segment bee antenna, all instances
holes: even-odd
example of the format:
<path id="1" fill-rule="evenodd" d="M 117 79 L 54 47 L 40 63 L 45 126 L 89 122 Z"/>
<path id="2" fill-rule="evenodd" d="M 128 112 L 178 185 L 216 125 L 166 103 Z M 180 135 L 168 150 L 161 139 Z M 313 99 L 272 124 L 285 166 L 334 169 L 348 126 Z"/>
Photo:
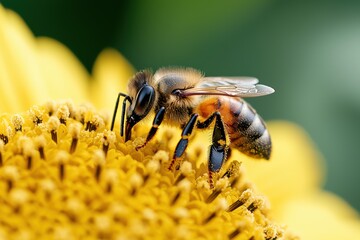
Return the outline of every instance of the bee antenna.
<path id="1" fill-rule="evenodd" d="M 125 94 L 120 92 L 118 95 L 115 106 L 113 116 L 110 130 L 112 131 L 113 130 L 116 117 L 117 112 L 120 99 L 121 95 L 123 97 L 125 97 L 123 101 L 122 112 L 121 120 L 120 131 L 121 136 L 123 136 L 124 120 L 125 117 L 126 101 L 132 102 L 130 96 L 129 96 Z"/>

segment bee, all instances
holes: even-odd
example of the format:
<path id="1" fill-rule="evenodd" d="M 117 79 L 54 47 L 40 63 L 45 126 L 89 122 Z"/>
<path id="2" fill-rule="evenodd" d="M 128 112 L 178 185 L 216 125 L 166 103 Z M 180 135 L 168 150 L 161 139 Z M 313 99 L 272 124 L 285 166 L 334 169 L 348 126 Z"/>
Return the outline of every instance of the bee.
<path id="1" fill-rule="evenodd" d="M 154 137 L 161 123 L 182 127 L 181 137 L 176 147 L 169 169 L 172 169 L 175 162 L 183 156 L 188 145 L 189 137 L 192 133 L 194 128 L 200 129 L 213 128 L 212 141 L 210 147 L 208 163 L 209 177 L 220 170 L 227 157 L 229 148 L 238 149 L 243 153 L 254 158 L 270 159 L 271 150 L 271 138 L 263 120 L 250 105 L 243 100 L 244 97 L 256 97 L 270 94 L 275 91 L 270 87 L 258 84 L 258 79 L 251 77 L 206 77 L 199 71 L 192 68 L 161 68 L 153 74 L 146 70 L 136 73 L 129 81 L 127 94 L 119 93 L 116 103 L 111 126 L 111 131 L 113 129 L 120 98 L 124 96 L 120 127 L 120 135 L 123 136 L 125 127 L 125 141 L 131 140 L 131 129 L 153 111 L 155 115 L 151 128 L 144 143 L 136 147 L 136 151 L 144 146 Z M 127 101 L 130 105 L 127 108 Z"/>

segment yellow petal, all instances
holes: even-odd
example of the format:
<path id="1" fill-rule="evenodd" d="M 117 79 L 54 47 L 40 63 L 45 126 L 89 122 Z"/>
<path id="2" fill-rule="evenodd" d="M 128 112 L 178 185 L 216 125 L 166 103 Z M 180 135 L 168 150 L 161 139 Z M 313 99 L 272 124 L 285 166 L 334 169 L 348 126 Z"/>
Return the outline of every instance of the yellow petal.
<path id="1" fill-rule="evenodd" d="M 119 52 L 113 49 L 106 49 L 100 53 L 94 65 L 93 72 L 93 77 L 94 79 L 91 86 L 91 102 L 101 109 L 105 109 L 111 112 L 113 111 L 116 98 L 118 93 L 122 92 L 126 93 L 126 88 L 129 78 L 133 75 L 134 71 L 133 67 L 129 63 Z"/>
<path id="2" fill-rule="evenodd" d="M 43 83 L 48 90 L 48 93 L 53 100 L 60 99 L 71 99 L 77 103 L 81 103 L 89 100 L 88 92 L 90 77 L 85 68 L 71 51 L 58 41 L 48 38 L 43 37 L 37 39 L 38 47 L 38 57 L 44 79 Z"/>
<path id="3" fill-rule="evenodd" d="M 321 155 L 316 150 L 311 140 L 305 132 L 299 127 L 291 123 L 282 121 L 268 123 L 268 128 L 272 137 L 273 149 L 270 161 L 260 160 L 255 160 L 245 156 L 237 151 L 234 151 L 233 157 L 243 162 L 242 166 L 245 168 L 249 178 L 255 183 L 259 190 L 269 197 L 271 203 L 273 208 L 281 207 L 283 203 L 290 199 L 300 197 L 307 193 L 317 190 L 322 183 L 324 173 L 323 171 L 324 167 Z"/>
<path id="4" fill-rule="evenodd" d="M 346 239 L 360 239 L 360 220 L 353 209 L 350 208 L 344 201 L 332 194 L 324 192 L 318 192 L 318 193 L 310 195 L 284 203 L 281 210 L 275 213 L 275 217 L 279 220 L 285 223 L 304 240 L 312 240 L 325 239 L 329 240 Z"/>
<path id="5" fill-rule="evenodd" d="M 43 77 L 40 70 L 39 63 L 36 53 L 36 45 L 35 38 L 21 18 L 15 13 L 0 6 L 0 87 L 2 90 L 2 102 L 1 106 L 2 110 L 12 112 L 24 110 L 31 105 L 36 103 L 40 103 L 44 98 L 49 96 L 43 83 Z"/>

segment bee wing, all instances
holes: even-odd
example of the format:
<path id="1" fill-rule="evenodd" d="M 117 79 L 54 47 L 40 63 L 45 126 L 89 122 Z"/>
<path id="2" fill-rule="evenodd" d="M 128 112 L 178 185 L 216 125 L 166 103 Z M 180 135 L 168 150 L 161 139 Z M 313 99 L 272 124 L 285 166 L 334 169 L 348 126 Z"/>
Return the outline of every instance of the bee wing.
<path id="1" fill-rule="evenodd" d="M 178 90 L 177 94 L 178 94 L 184 97 L 188 96 L 199 95 L 219 95 L 237 97 L 255 97 L 267 95 L 273 93 L 274 89 L 270 87 L 264 85 L 258 84 L 258 79 L 251 77 L 205 77 L 202 81 L 193 88 L 186 89 L 182 90 Z"/>

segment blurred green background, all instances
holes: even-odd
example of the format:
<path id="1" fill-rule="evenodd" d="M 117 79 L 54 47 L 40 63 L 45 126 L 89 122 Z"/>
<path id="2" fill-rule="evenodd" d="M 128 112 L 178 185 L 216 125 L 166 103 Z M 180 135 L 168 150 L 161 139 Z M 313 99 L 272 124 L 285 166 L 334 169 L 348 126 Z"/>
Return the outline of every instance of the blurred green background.
<path id="1" fill-rule="evenodd" d="M 228 1 L 162 1 L 158 0 L 148 1 L 131 0 L 125 1 L 98 1 L 44 0 L 22 1 L 7 0 L 1 2 L 6 7 L 18 12 L 37 36 L 49 36 L 62 42 L 72 50 L 90 71 L 95 58 L 102 49 L 109 46 L 120 50 L 137 69 L 174 65 L 183 66 L 190 66 L 203 70 L 208 75 L 248 75 L 258 77 L 262 82 L 275 88 L 277 93 L 264 99 L 249 99 L 251 103 L 266 120 L 277 119 L 286 119 L 296 122 L 306 129 L 327 160 L 327 179 L 325 188 L 338 194 L 360 211 L 360 158 L 358 152 L 360 145 L 360 1 L 339 0 L 335 1 L 248 0 Z"/>

